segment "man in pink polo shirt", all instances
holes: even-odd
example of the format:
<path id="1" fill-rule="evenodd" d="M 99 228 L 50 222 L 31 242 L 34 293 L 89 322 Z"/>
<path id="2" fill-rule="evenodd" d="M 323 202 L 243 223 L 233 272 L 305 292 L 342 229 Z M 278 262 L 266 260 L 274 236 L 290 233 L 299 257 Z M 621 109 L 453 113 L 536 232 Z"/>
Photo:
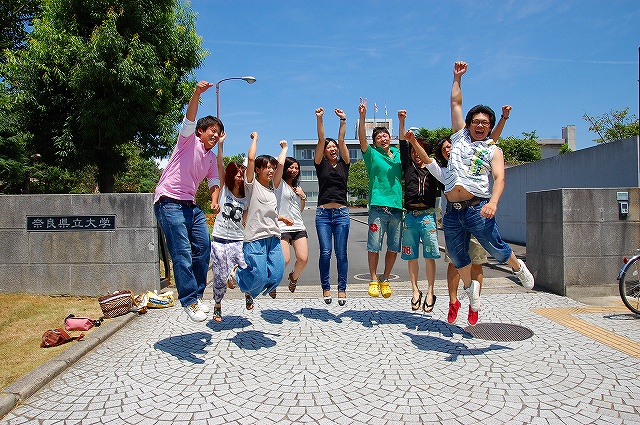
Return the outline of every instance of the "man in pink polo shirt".
<path id="1" fill-rule="evenodd" d="M 175 281 L 179 300 L 190 319 L 197 322 L 206 320 L 210 308 L 202 302 L 210 258 L 210 244 L 209 233 L 204 212 L 194 203 L 196 191 L 201 181 L 206 177 L 211 195 L 211 207 L 215 213 L 219 211 L 217 200 L 219 189 L 219 183 L 216 157 L 212 149 L 217 143 L 225 138 L 224 126 L 218 118 L 211 116 L 204 117 L 195 122 L 200 95 L 213 86 L 210 82 L 200 81 L 197 85 L 188 105 L 175 148 L 155 190 L 154 211 L 157 219 L 164 233 L 173 264 Z"/>

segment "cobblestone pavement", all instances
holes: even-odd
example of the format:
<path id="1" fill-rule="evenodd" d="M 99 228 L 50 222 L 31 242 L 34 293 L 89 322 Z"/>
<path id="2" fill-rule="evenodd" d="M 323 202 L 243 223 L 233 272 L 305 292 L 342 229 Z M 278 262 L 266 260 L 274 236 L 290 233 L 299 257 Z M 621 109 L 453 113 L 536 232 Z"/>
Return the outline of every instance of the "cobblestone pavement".
<path id="1" fill-rule="evenodd" d="M 468 301 L 464 298 L 456 326 L 446 323 L 447 299 L 442 284 L 436 288 L 438 299 L 433 314 L 411 312 L 408 295 L 399 292 L 388 299 L 365 297 L 364 292 L 352 291 L 345 307 L 324 304 L 315 294 L 302 292 L 295 297 L 259 298 L 253 311 L 246 311 L 243 300 L 237 296 L 223 301 L 224 322 L 191 323 L 180 307 L 151 311 L 135 319 L 6 415 L 1 424 L 41 423 L 90 424 L 274 424 L 303 423 L 342 424 L 452 423 L 515 424 L 625 424 L 640 423 L 640 351 L 622 352 L 620 347 L 640 348 L 640 319 L 618 306 L 591 310 L 571 299 L 534 291 L 485 291 L 479 325 L 469 329 L 466 322 Z M 506 341 L 513 334 L 486 339 L 475 336 L 477 329 L 499 329 L 522 325 L 534 333 L 524 340 Z M 594 332 L 619 338 L 612 343 L 593 337 Z"/>

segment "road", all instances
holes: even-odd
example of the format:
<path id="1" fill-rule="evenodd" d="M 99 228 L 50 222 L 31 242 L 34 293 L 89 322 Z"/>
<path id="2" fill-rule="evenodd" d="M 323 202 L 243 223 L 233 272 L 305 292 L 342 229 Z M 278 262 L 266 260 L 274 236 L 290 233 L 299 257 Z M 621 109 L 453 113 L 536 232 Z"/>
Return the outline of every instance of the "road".
<path id="1" fill-rule="evenodd" d="M 368 283 L 369 279 L 366 245 L 367 237 L 367 209 L 352 209 L 351 214 L 351 224 L 348 242 L 349 276 L 348 283 Z M 318 261 L 319 246 L 315 226 L 315 208 L 307 208 L 303 213 L 303 219 L 307 228 L 309 248 L 309 261 L 297 285 L 319 285 L 320 280 L 319 276 Z M 390 281 L 398 281 L 403 282 L 409 280 L 407 262 L 398 255 Z M 444 260 L 444 253 L 440 260 L 436 260 L 436 280 L 446 280 L 446 272 L 447 264 Z M 485 268 L 485 277 L 489 278 L 496 277 L 507 277 L 513 274 L 490 268 Z M 332 263 L 331 268 L 332 286 L 336 284 L 337 272 L 334 253 L 332 256 Z M 424 261 L 420 260 L 420 279 L 426 279 Z M 287 283 L 286 277 L 294 265 L 290 263 L 286 270 L 283 285 Z M 383 252 L 378 267 L 379 275 L 383 272 Z M 439 236 L 440 245 L 444 247 L 444 237 L 441 230 Z M 293 250 L 291 261 L 294 261 Z"/>

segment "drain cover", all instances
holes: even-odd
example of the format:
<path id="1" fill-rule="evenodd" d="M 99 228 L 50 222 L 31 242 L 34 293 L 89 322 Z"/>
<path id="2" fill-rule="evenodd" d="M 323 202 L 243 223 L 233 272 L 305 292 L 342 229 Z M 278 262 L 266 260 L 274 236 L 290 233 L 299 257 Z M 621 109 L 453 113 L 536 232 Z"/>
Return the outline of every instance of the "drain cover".
<path id="1" fill-rule="evenodd" d="M 487 340 L 506 342 L 513 341 L 521 341 L 529 338 L 533 335 L 533 331 L 525 327 L 517 325 L 502 323 L 480 323 L 474 326 L 469 326 L 463 329 L 475 338 Z"/>

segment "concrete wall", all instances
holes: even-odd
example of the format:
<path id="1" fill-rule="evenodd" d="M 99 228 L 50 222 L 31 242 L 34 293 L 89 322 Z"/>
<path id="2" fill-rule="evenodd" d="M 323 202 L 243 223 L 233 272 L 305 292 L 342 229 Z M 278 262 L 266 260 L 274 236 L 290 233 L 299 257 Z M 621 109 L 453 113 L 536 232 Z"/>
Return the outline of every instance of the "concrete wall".
<path id="1" fill-rule="evenodd" d="M 120 289 L 130 289 L 137 293 L 160 288 L 158 244 L 156 221 L 153 211 L 153 194 L 118 194 L 72 195 L 0 195 L 0 275 L 5 277 L 0 284 L 0 293 L 67 294 L 96 296 Z M 116 215 L 116 229 L 111 231 L 92 231 L 88 230 L 51 232 L 26 231 L 26 216 L 78 216 L 82 215 Z"/>
<path id="2" fill-rule="evenodd" d="M 527 192 L 564 188 L 595 188 L 640 187 L 640 160 L 638 137 L 597 146 L 506 169 L 506 186 L 501 198 L 496 218 L 499 225 L 501 235 L 505 240 L 530 245 L 527 236 L 527 225 L 526 196 Z"/>
<path id="3" fill-rule="evenodd" d="M 527 265 L 534 275 L 537 288 L 542 288 L 563 296 L 586 295 L 614 295 L 617 290 L 617 275 L 622 265 L 622 257 L 632 255 L 640 246 L 640 188 L 625 188 L 597 189 L 560 189 L 526 193 L 527 213 Z M 616 195 L 618 191 L 626 191 L 629 195 L 629 213 L 624 219 L 619 216 Z"/>

